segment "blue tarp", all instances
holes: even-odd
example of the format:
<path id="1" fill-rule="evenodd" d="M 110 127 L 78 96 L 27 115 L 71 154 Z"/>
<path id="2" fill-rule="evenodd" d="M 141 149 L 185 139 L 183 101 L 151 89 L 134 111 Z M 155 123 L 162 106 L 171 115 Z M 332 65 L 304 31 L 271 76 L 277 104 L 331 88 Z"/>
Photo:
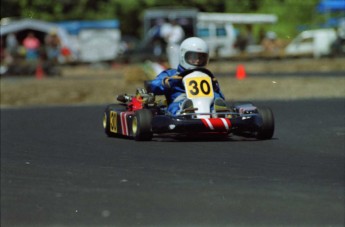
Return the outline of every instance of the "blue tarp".
<path id="1" fill-rule="evenodd" d="M 316 10 L 320 13 L 334 12 L 339 11 L 344 11 L 345 13 L 345 0 L 323 0 L 316 6 Z"/>
<path id="2" fill-rule="evenodd" d="M 55 23 L 67 30 L 70 34 L 75 35 L 77 35 L 78 34 L 80 30 L 85 29 L 91 29 L 89 28 L 96 29 L 118 29 L 120 24 L 118 20 L 103 20 L 99 21 L 67 21 L 59 22 Z"/>

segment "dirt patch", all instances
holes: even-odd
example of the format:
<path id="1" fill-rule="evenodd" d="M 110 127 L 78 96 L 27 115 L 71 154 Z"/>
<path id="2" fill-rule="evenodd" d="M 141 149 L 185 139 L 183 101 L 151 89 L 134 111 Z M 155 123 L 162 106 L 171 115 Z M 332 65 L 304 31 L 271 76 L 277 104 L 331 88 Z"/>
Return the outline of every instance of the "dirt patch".
<path id="1" fill-rule="evenodd" d="M 341 71 L 345 73 L 345 58 L 332 58 L 312 59 L 307 59 L 287 59 L 281 60 L 277 59 L 267 60 L 243 61 L 238 60 L 234 61 L 224 61 L 212 64 L 211 62 L 209 69 L 216 72 L 235 72 L 238 65 L 244 65 L 247 72 L 252 73 L 277 73 L 284 72 L 288 73 L 299 72 L 324 72 Z"/>
<path id="2" fill-rule="evenodd" d="M 148 73 L 139 65 L 123 66 L 116 65 L 109 68 L 89 66 L 77 67 L 63 67 L 63 77 L 48 77 L 38 80 L 33 77 L 9 77 L 1 79 L 1 107 L 12 107 L 54 105 L 89 104 L 105 104 L 114 102 L 117 94 L 126 93 L 133 94 L 138 87 L 143 87 L 142 81 L 149 77 Z M 276 72 L 321 71 L 325 72 L 330 71 L 345 71 L 344 59 L 330 59 L 314 60 L 310 59 L 306 60 L 289 60 L 281 61 L 277 60 L 249 62 L 233 61 L 226 61 L 214 63 L 211 62 L 209 69 L 216 73 L 226 73 L 230 76 L 219 78 L 222 91 L 228 100 L 294 99 L 305 98 L 328 98 L 330 97 L 345 98 L 345 77 L 333 77 L 329 76 L 325 77 L 311 76 L 301 78 L 297 77 L 251 77 L 250 74 L 257 72 L 267 72 L 272 73 Z M 235 79 L 236 68 L 239 64 L 244 64 L 248 78 L 242 80 Z"/>

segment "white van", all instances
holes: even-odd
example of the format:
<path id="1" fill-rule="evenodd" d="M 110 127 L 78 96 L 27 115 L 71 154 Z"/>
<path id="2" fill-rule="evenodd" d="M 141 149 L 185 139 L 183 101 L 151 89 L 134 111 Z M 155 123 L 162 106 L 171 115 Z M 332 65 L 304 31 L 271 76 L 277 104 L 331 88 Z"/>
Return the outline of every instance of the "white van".
<path id="1" fill-rule="evenodd" d="M 210 58 L 223 57 L 228 57 L 235 56 L 238 52 L 237 48 L 234 48 L 236 40 L 236 33 L 232 23 L 228 22 L 223 22 L 219 23 L 212 21 L 204 20 L 200 20 L 200 14 L 197 22 L 197 32 L 196 36 L 202 38 L 208 45 L 210 52 Z"/>
<path id="2" fill-rule="evenodd" d="M 197 36 L 201 38 L 208 44 L 210 52 L 210 58 L 225 57 L 231 57 L 235 56 L 239 54 L 239 50 L 235 46 L 238 36 L 233 24 L 242 25 L 269 24 L 277 23 L 277 16 L 270 14 L 244 14 L 222 13 L 208 13 L 200 12 L 197 16 Z M 246 52 L 249 54 L 255 54 L 259 53 L 263 51 L 262 45 L 256 45 L 252 44 L 246 47 Z"/>
<path id="3" fill-rule="evenodd" d="M 302 32 L 294 39 L 291 42 L 285 49 L 285 55 L 294 57 L 299 56 L 312 56 L 315 58 L 319 58 L 323 56 L 331 55 L 331 47 L 332 43 L 336 40 L 337 35 L 335 29 L 318 29 L 316 30 L 307 30 Z"/>

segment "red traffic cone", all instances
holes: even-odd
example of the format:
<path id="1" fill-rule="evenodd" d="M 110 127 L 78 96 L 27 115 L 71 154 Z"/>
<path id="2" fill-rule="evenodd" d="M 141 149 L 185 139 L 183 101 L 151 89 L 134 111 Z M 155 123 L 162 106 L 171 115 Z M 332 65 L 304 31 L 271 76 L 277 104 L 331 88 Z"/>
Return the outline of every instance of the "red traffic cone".
<path id="1" fill-rule="evenodd" d="M 40 80 L 41 79 L 44 77 L 44 72 L 43 68 L 41 64 L 37 64 L 36 71 L 35 73 L 36 79 Z"/>
<path id="2" fill-rule="evenodd" d="M 246 78 L 246 74 L 244 65 L 241 64 L 237 66 L 236 73 L 236 79 L 241 80 Z"/>

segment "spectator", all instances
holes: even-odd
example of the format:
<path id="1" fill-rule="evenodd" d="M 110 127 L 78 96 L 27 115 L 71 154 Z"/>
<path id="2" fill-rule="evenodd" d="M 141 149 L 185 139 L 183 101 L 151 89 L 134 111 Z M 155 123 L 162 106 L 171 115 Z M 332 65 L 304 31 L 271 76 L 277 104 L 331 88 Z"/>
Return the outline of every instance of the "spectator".
<path id="1" fill-rule="evenodd" d="M 23 45 L 26 51 L 26 59 L 29 60 L 37 60 L 39 56 L 40 40 L 36 38 L 34 33 L 33 32 L 29 32 L 27 36 L 23 41 Z"/>
<path id="2" fill-rule="evenodd" d="M 172 26 L 168 21 L 164 20 L 164 21 L 160 26 L 159 33 L 160 31 L 160 37 L 164 39 L 165 42 L 167 42 L 172 29 Z"/>
<path id="3" fill-rule="evenodd" d="M 58 36 L 56 31 L 54 30 L 52 30 L 45 38 L 46 52 L 48 60 L 52 63 L 58 63 L 59 55 L 60 57 L 61 42 L 59 37 Z"/>
<path id="4" fill-rule="evenodd" d="M 13 58 L 17 55 L 18 49 L 18 42 L 16 37 L 14 33 L 10 33 L 6 38 L 6 48 L 9 55 Z"/>
<path id="5" fill-rule="evenodd" d="M 160 59 L 165 53 L 164 49 L 165 51 L 166 44 L 164 39 L 161 34 L 161 32 L 162 28 L 165 23 L 164 19 L 159 18 L 159 19 L 156 20 L 155 25 L 149 32 L 153 33 L 148 35 L 152 36 L 153 42 L 152 40 L 153 46 L 153 53 L 157 59 Z"/>
<path id="6" fill-rule="evenodd" d="M 262 44 L 263 40 L 265 39 L 266 35 L 265 29 L 261 27 L 259 31 L 258 38 L 258 43 L 261 44 Z"/>
<path id="7" fill-rule="evenodd" d="M 253 33 L 253 29 L 252 25 L 246 25 L 246 32 L 247 46 L 250 45 L 254 45 L 255 43 L 255 39 Z"/>
<path id="8" fill-rule="evenodd" d="M 277 39 L 276 33 L 271 31 L 267 32 L 265 37 L 262 42 L 262 45 L 264 49 L 265 54 L 268 56 L 278 56 L 280 47 L 279 43 Z"/>
<path id="9" fill-rule="evenodd" d="M 247 47 L 248 41 L 248 40 L 245 35 L 244 36 L 242 32 L 238 33 L 238 34 L 236 38 L 235 47 L 239 49 L 240 53 L 240 54 L 244 55 Z"/>
<path id="10" fill-rule="evenodd" d="M 179 62 L 179 46 L 185 36 L 183 28 L 178 24 L 176 20 L 172 20 L 170 26 L 166 24 L 167 25 L 163 25 L 162 29 L 161 33 L 167 43 L 167 53 L 170 67 L 175 68 L 178 66 Z"/>

